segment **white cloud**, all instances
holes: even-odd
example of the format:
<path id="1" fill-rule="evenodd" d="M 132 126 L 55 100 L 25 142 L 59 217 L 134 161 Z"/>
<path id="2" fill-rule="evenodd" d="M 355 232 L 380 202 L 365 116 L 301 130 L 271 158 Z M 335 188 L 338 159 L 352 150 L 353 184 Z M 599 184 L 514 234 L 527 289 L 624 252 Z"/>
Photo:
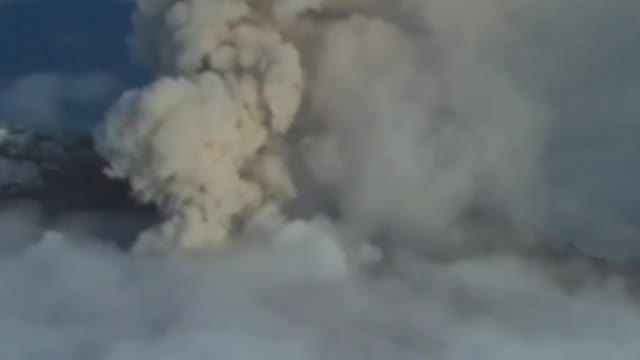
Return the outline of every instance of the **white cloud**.
<path id="1" fill-rule="evenodd" d="M 119 81 L 109 74 L 98 71 L 76 75 L 65 75 L 53 73 L 35 73 L 22 78 L 15 81 L 0 91 L 0 120 L 4 122 L 31 128 L 49 130 L 72 125 L 67 117 L 66 106 L 100 106 L 120 91 L 121 86 Z"/>
<path id="2" fill-rule="evenodd" d="M 544 270 L 514 258 L 489 258 L 446 265 L 431 264 L 414 258 L 405 260 L 403 272 L 380 279 L 371 279 L 349 271 L 335 238 L 317 223 L 293 223 L 271 233 L 262 233 L 261 241 L 213 258 L 188 259 L 177 255 L 165 258 L 128 257 L 79 238 L 68 239 L 49 232 L 40 243 L 29 246 L 22 252 L 0 255 L 0 344 L 4 358 L 14 360 L 39 359 L 125 360 L 266 359 L 288 360 L 323 359 L 349 360 L 430 359 L 436 360 L 507 359 L 556 360 L 637 359 L 640 346 L 635 337 L 640 329 L 638 309 L 614 283 L 583 288 L 569 296 L 544 274 Z M 6 226 L 11 224 L 0 220 L 0 230 L 17 238 L 32 236 Z M 30 215 L 23 213 L 23 224 Z M 578 275 L 592 276 L 588 271 Z"/>

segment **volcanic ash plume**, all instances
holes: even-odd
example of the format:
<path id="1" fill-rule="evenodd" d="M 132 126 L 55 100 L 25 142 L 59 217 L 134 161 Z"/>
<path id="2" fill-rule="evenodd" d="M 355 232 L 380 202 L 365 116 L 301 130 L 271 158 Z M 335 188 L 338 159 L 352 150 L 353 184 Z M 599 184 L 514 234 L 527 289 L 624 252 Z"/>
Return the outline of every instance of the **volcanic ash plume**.
<path id="1" fill-rule="evenodd" d="M 334 202 L 346 229 L 364 240 L 383 228 L 397 238 L 418 238 L 433 251 L 449 253 L 483 246 L 470 246 L 466 235 L 457 232 L 459 219 L 475 203 L 501 209 L 522 224 L 534 172 L 539 140 L 539 114 L 506 73 L 496 70 L 485 53 L 492 53 L 500 28 L 504 11 L 487 12 L 492 21 L 465 21 L 463 31 L 475 34 L 472 43 L 457 35 L 442 18 L 462 19 L 465 7 L 450 7 L 441 1 L 403 1 L 394 5 L 380 1 L 276 1 L 189 0 L 183 1 L 139 1 L 134 19 L 133 48 L 135 58 L 159 76 L 148 88 L 127 92 L 114 107 L 98 134 L 100 152 L 111 162 L 110 175 L 129 179 L 139 200 L 156 204 L 167 221 L 142 235 L 138 246 L 168 247 L 174 240 L 186 249 L 221 243 L 268 204 L 281 205 L 289 199 L 314 197 L 312 189 L 328 190 L 329 199 L 312 199 L 316 212 L 326 211 L 317 203 Z M 294 173 L 286 153 L 300 155 Z M 486 8 L 499 9 L 499 5 L 487 0 Z M 288 131 L 295 119 L 295 131 Z"/>
<path id="2" fill-rule="evenodd" d="M 152 202 L 158 206 L 166 220 L 163 224 L 142 234 L 137 245 L 141 249 L 172 247 L 177 240 L 180 247 L 192 248 L 223 243 L 235 226 L 268 203 L 293 196 L 294 189 L 275 145 L 291 125 L 301 100 L 302 74 L 298 53 L 292 44 L 285 42 L 269 20 L 256 14 L 243 1 L 140 1 L 137 16 L 135 45 L 141 60 L 159 73 L 159 79 L 144 89 L 128 91 L 114 107 L 98 133 L 99 150 L 111 163 L 109 175 L 129 179 L 137 198 L 144 202 Z"/>

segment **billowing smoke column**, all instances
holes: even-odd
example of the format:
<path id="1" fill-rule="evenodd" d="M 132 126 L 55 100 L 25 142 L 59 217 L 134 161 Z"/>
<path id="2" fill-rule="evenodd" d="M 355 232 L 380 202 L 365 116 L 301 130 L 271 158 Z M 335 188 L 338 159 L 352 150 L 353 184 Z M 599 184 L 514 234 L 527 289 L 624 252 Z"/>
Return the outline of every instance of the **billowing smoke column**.
<path id="1" fill-rule="evenodd" d="M 160 74 L 158 80 L 146 88 L 127 92 L 111 112 L 101 135 L 100 150 L 111 162 L 110 175 L 129 179 L 140 201 L 156 203 L 166 217 L 166 222 L 142 235 L 139 246 L 165 247 L 175 240 L 185 249 L 223 243 L 237 222 L 244 219 L 270 201 L 290 197 L 293 193 L 291 182 L 281 160 L 273 151 L 276 140 L 290 128 L 301 100 L 302 74 L 298 53 L 293 45 L 283 40 L 272 22 L 256 13 L 246 3 L 235 1 L 206 1 L 140 2 L 136 26 L 136 41 L 142 59 Z"/>
<path id="2" fill-rule="evenodd" d="M 140 0 L 134 20 L 133 48 L 135 57 L 158 75 L 157 80 L 145 88 L 127 92 L 114 107 L 97 133 L 100 153 L 111 162 L 110 176 L 129 179 L 138 199 L 158 205 L 166 221 L 141 235 L 138 249 L 181 247 L 192 248 L 222 244 L 262 209 L 288 202 L 298 194 L 316 204 L 328 201 L 336 203 L 350 238 L 368 239 L 380 233 L 418 243 L 433 254 L 448 256 L 453 252 L 474 251 L 501 243 L 519 246 L 535 226 L 532 197 L 537 180 L 536 165 L 545 116 L 521 94 L 513 79 L 493 67 L 488 54 L 506 46 L 500 36 L 508 25 L 502 21 L 520 8 L 483 0 L 483 11 L 453 32 L 449 20 L 461 20 L 460 6 L 446 1 L 328 1 Z M 479 237 L 479 231 L 461 225 L 476 206 L 510 214 L 510 235 Z M 319 193 L 330 194 L 331 200 L 312 198 Z M 292 168 L 287 153 L 297 155 Z"/>

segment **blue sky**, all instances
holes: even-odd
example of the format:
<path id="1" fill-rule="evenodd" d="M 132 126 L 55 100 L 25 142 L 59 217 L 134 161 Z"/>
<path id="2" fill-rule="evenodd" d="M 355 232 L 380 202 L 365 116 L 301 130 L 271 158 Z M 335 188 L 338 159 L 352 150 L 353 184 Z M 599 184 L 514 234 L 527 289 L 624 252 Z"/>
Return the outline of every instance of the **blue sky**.
<path id="1" fill-rule="evenodd" d="M 15 0 L 7 4 L 0 5 L 0 69 L 0 77 L 6 81 L 35 72 L 81 72 L 99 69 L 124 77 L 133 76 L 134 72 L 130 64 L 124 39 L 129 27 L 130 5 L 124 2 L 109 0 Z"/>
<path id="2" fill-rule="evenodd" d="M 61 127 L 86 131 L 101 118 L 104 111 L 122 89 L 142 80 L 142 72 L 131 64 L 125 40 L 130 24 L 131 3 L 113 0 L 0 0 L 0 121 L 40 128 L 47 131 Z"/>

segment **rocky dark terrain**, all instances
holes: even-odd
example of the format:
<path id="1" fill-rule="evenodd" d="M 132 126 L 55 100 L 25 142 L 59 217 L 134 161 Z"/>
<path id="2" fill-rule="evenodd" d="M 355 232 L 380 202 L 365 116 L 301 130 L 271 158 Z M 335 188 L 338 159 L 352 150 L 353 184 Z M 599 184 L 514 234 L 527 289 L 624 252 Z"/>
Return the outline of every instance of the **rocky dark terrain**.
<path id="1" fill-rule="evenodd" d="M 80 237 L 90 237 L 97 238 L 127 250 L 135 239 L 137 233 L 155 221 L 157 215 L 153 207 L 140 205 L 133 199 L 127 182 L 109 178 L 104 174 L 105 161 L 96 153 L 92 139 L 88 134 L 62 136 L 49 134 L 43 134 L 14 127 L 0 126 L 0 210 L 3 214 L 7 212 L 11 213 L 35 206 L 37 210 L 24 213 L 41 229 L 58 230 L 68 234 L 76 234 Z M 35 237 L 40 237 L 36 230 Z"/>
<path id="2" fill-rule="evenodd" d="M 148 207 L 141 206 L 134 201 L 126 182 L 108 178 L 104 173 L 105 163 L 95 151 L 92 138 L 88 135 L 59 136 L 39 133 L 13 127 L 0 127 L 0 200 L 4 202 L 23 199 L 36 201 L 52 211 L 93 210 L 149 211 Z"/>

